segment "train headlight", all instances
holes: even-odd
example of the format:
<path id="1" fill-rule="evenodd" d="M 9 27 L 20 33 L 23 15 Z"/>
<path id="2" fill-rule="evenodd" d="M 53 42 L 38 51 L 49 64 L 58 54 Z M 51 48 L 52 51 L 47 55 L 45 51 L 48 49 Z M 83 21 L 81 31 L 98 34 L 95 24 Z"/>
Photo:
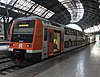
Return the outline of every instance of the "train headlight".
<path id="1" fill-rule="evenodd" d="M 32 44 L 27 44 L 26 46 L 27 48 L 31 48 L 32 46 Z"/>

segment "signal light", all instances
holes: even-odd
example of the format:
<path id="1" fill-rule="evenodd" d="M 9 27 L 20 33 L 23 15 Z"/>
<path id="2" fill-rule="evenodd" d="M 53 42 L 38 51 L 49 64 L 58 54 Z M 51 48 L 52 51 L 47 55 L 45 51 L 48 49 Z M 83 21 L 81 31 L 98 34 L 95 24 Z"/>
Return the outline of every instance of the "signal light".
<path id="1" fill-rule="evenodd" d="M 12 45 L 15 46 L 15 44 Z"/>
<path id="2" fill-rule="evenodd" d="M 27 44 L 26 46 L 27 48 L 31 48 L 33 46 L 31 44 Z"/>

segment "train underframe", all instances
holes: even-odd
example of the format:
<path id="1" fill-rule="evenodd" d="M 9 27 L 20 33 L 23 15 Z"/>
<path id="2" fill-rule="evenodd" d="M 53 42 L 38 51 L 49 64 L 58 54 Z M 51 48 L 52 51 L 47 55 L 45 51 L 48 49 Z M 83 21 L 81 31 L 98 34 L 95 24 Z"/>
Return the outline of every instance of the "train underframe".
<path id="1" fill-rule="evenodd" d="M 41 55 L 42 53 L 41 52 L 37 53 L 26 53 L 26 51 L 24 50 L 16 50 L 18 51 L 15 50 L 13 51 L 8 52 L 8 55 L 13 61 L 16 65 L 25 66 L 33 64 L 37 62 L 41 61 Z"/>

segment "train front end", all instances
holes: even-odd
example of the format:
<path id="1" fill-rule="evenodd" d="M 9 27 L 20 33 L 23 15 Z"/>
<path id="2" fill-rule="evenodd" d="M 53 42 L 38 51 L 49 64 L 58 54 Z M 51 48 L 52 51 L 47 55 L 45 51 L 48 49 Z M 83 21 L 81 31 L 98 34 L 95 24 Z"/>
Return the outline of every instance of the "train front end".
<path id="1" fill-rule="evenodd" d="M 27 20 L 23 19 L 25 20 L 20 20 L 14 21 L 11 28 L 10 37 L 9 50 L 9 54 L 8 54 L 11 59 L 13 59 L 13 60 L 16 64 L 21 65 L 25 64 L 26 65 L 30 63 L 35 62 L 41 59 L 42 46 L 43 40 L 42 42 L 43 38 L 43 26 L 41 21 L 39 20 Z"/>

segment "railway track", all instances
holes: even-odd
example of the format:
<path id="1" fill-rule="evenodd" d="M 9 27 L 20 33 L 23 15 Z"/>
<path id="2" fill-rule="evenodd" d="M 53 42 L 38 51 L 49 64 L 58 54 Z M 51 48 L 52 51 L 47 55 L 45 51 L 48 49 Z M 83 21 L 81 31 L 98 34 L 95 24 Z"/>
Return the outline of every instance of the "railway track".
<path id="1" fill-rule="evenodd" d="M 0 69 L 0 77 L 5 75 L 16 71 L 17 70 L 21 69 L 21 68 L 15 65 L 11 65 L 9 66 L 8 66 L 5 68 Z"/>
<path id="2" fill-rule="evenodd" d="M 14 72 L 17 70 L 21 69 L 22 68 L 24 67 L 20 67 L 16 65 L 13 63 L 12 59 L 8 58 L 7 54 L 9 53 L 6 51 L 0 51 L 0 77 L 4 77 L 4 75 Z"/>
<path id="3" fill-rule="evenodd" d="M 10 58 L 6 57 L 1 59 L 0 60 L 0 64 L 3 63 L 7 62 L 12 61 Z"/>
<path id="4" fill-rule="evenodd" d="M 17 70 L 24 68 L 25 67 L 20 67 L 14 64 L 12 59 L 8 58 L 7 53 L 7 51 L 1 51 L 0 54 L 0 77 L 4 77 L 4 75 L 14 72 Z"/>
<path id="5" fill-rule="evenodd" d="M 2 77 L 7 74 L 13 72 L 22 68 L 24 67 L 20 67 L 14 64 L 12 60 L 9 58 L 2 58 L 4 59 L 0 59 L 0 77 Z"/>
<path id="6" fill-rule="evenodd" d="M 9 52 L 5 51 L 1 51 L 3 52 L 0 52 L 0 59 L 3 59 L 8 57 L 7 54 Z"/>

